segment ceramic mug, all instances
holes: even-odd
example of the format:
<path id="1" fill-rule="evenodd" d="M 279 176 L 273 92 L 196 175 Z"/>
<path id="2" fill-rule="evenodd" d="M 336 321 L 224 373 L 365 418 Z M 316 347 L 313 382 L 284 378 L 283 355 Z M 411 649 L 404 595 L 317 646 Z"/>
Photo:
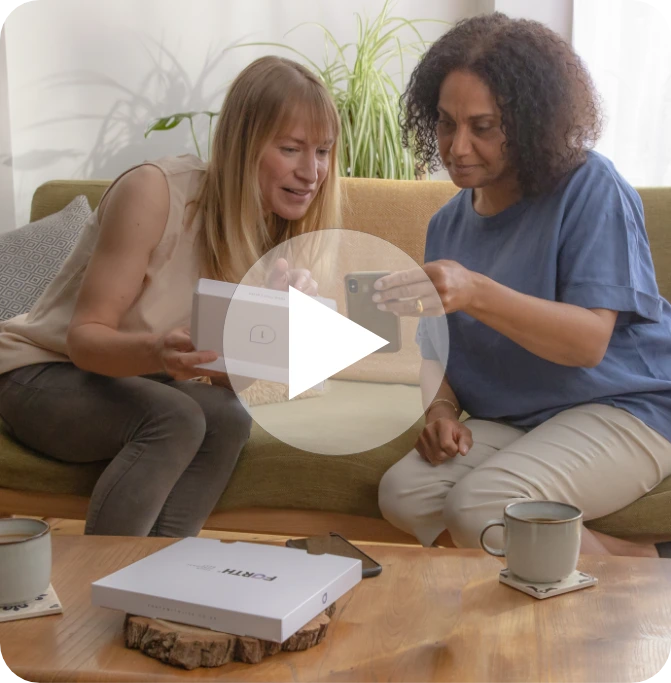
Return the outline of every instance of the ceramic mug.
<path id="1" fill-rule="evenodd" d="M 50 584 L 51 570 L 51 537 L 49 524 L 41 520 L 21 518 L 0 518 L 0 606 L 14 605 L 27 602 L 46 592 Z"/>
<path id="2" fill-rule="evenodd" d="M 561 581 L 571 575 L 576 568 L 580 549 L 583 513 L 580 509 L 570 504 L 548 501 L 523 501 L 506 505 L 503 520 L 493 520 L 487 523 L 480 536 L 480 543 L 483 549 L 490 554 L 499 557 L 506 557 L 508 567 L 513 574 L 524 580 L 535 583 L 547 583 Z M 495 526 L 504 526 L 504 550 L 493 549 L 485 543 L 484 536 L 488 529 Z"/>

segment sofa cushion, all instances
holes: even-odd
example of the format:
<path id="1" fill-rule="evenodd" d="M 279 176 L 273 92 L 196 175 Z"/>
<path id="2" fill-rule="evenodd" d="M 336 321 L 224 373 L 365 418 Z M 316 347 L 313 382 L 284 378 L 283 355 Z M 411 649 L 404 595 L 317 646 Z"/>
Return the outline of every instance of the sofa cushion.
<path id="1" fill-rule="evenodd" d="M 412 448 L 423 425 L 421 418 L 413 427 L 386 445 L 362 453 L 340 456 L 326 456 L 303 451 L 279 441 L 257 424 L 253 425 L 251 438 L 241 456 L 228 488 L 216 506 L 217 510 L 254 507 L 317 510 L 381 518 L 377 502 L 378 484 L 383 474 Z M 38 454 L 19 445 L 0 422 L 0 483 L 8 489 L 89 496 L 106 463 L 68 464 Z M 610 515 L 588 523 L 589 527 L 610 535 L 622 537 L 648 536 L 671 539 L 671 476 L 638 501 Z M 397 407 L 410 403 L 409 399 L 418 388 L 404 385 L 370 384 L 365 387 L 374 401 L 370 415 L 352 417 L 353 430 L 340 438 L 356 443 L 358 428 L 367 420 L 397 419 Z M 275 419 L 294 419 L 297 429 L 312 431 L 315 441 L 325 437 L 320 425 L 306 421 L 303 412 L 291 411 Z M 337 392 L 360 392 L 362 383 L 331 380 Z M 262 406 L 259 410 L 273 410 L 280 406 Z M 328 399 L 304 399 L 306 408 L 312 400 L 323 401 Z"/>
<path id="2" fill-rule="evenodd" d="M 327 389 L 320 399 L 306 399 L 299 403 L 289 402 L 266 406 L 259 406 L 251 411 L 255 422 L 277 439 L 314 453 L 332 453 L 321 457 L 339 457 L 343 454 L 358 453 L 376 449 L 381 444 L 395 441 L 397 437 L 413 427 L 423 415 L 420 387 L 400 384 L 392 385 L 377 383 L 328 380 Z"/>
<path id="3" fill-rule="evenodd" d="M 591 529 L 609 535 L 621 537 L 634 536 L 647 536 L 671 540 L 671 477 L 667 477 L 655 488 L 639 499 L 627 506 L 605 517 L 591 521 L 586 525 Z"/>
<path id="4" fill-rule="evenodd" d="M 0 235 L 0 322 L 29 311 L 33 305 L 54 277 L 73 248 L 91 211 L 86 197 L 82 195 L 76 197 L 64 208 L 58 212 L 5 234 Z"/>

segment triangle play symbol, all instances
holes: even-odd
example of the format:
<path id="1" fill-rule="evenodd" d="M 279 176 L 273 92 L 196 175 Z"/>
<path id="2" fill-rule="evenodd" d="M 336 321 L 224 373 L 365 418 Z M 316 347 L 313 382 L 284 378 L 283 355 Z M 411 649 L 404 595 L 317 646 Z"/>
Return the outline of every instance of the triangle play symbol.
<path id="1" fill-rule="evenodd" d="M 289 287 L 289 400 L 384 346 L 389 342 L 293 287 Z"/>

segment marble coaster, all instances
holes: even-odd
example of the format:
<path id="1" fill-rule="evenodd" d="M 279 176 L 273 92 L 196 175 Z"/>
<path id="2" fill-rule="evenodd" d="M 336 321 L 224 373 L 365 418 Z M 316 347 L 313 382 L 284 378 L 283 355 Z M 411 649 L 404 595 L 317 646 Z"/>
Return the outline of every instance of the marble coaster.
<path id="1" fill-rule="evenodd" d="M 500 582 L 530 595 L 538 599 L 542 599 L 592 586 L 598 583 L 598 578 L 576 570 L 568 577 L 562 581 L 551 583 L 531 583 L 520 578 L 511 573 L 509 569 L 502 569 L 499 575 Z"/>
<path id="2" fill-rule="evenodd" d="M 10 606 L 4 606 L 0 605 L 0 622 L 3 622 L 62 613 L 63 609 L 61 604 L 51 583 L 46 592 L 29 601 Z"/>

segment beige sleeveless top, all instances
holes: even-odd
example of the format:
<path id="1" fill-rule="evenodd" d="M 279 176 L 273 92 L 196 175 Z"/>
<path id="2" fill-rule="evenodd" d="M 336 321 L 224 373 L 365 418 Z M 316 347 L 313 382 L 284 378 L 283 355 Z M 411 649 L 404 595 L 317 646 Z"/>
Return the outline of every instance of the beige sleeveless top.
<path id="1" fill-rule="evenodd" d="M 198 212 L 190 224 L 185 224 L 185 212 L 187 204 L 196 198 L 207 165 L 195 156 L 187 155 L 176 157 L 168 157 L 146 163 L 156 166 L 164 173 L 169 188 L 170 206 L 164 234 L 151 255 L 140 293 L 121 320 L 119 331 L 162 334 L 178 326 L 189 324 L 193 291 L 199 277 L 201 269 L 198 235 L 200 231 L 200 217 Z M 73 250 L 54 279 L 36 302 L 30 312 L 0 323 L 0 374 L 23 366 L 46 362 L 70 362 L 66 347 L 66 333 L 73 314 L 81 282 L 99 234 L 98 212 L 96 208 L 88 219 Z"/>

